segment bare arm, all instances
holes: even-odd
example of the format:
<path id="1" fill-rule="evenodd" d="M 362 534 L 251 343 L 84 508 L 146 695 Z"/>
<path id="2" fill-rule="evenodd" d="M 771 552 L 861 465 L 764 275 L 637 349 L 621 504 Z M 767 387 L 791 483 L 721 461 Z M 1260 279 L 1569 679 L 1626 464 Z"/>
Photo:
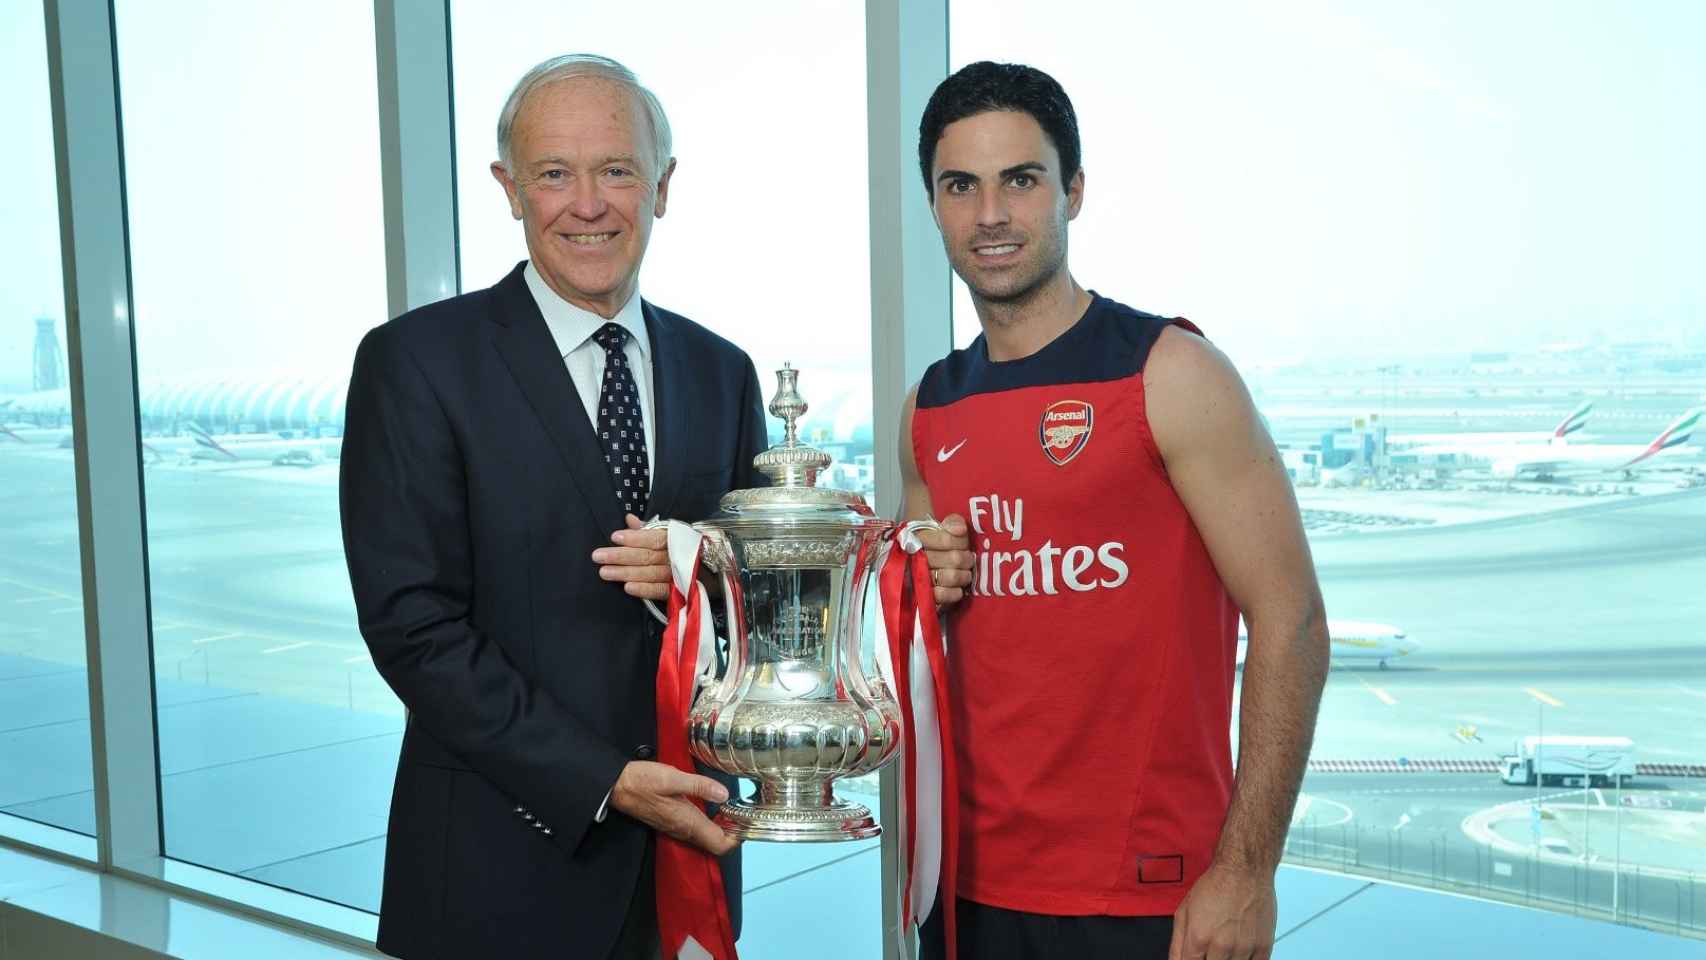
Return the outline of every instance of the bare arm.
<path id="1" fill-rule="evenodd" d="M 1234 367 L 1218 350 L 1192 334 L 1170 327 L 1153 348 L 1145 374 L 1149 421 L 1173 485 L 1192 518 L 1227 589 L 1243 613 L 1250 637 L 1243 678 L 1238 765 L 1232 800 L 1210 871 L 1180 911 L 1193 908 L 1204 915 L 1180 926 L 1178 937 L 1205 936 L 1204 946 L 1218 946 L 1232 936 L 1232 956 L 1265 956 L 1272 943 L 1272 882 L 1307 759 L 1329 655 L 1323 603 L 1290 481 Z M 1218 904 L 1193 903 L 1199 890 Z M 1185 943 L 1184 956 L 1199 944 Z M 1265 922 L 1265 944 L 1258 929 Z"/>

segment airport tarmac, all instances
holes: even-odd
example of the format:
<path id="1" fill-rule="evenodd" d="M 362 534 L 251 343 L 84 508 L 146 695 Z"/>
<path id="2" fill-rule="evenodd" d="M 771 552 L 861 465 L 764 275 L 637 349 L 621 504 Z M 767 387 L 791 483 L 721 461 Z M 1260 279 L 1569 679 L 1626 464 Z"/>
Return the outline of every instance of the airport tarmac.
<path id="1" fill-rule="evenodd" d="M 372 669 L 355 628 L 338 534 L 334 463 L 307 468 L 156 466 L 145 472 L 168 853 L 369 908 L 375 903 L 386 806 L 402 711 Z M 1493 758 L 1516 738 L 1533 733 L 1628 736 L 1642 761 L 1706 761 L 1706 489 L 1647 496 L 1598 498 L 1560 510 L 1475 523 L 1311 536 L 1330 617 L 1393 623 L 1421 642 L 1420 651 L 1382 671 L 1370 664 L 1340 664 L 1329 677 L 1313 756 L 1330 759 Z M 70 453 L 0 448 L 0 632 L 0 810 L 84 830 L 92 829 L 80 578 Z M 1450 838 L 1444 866 L 1412 870 L 1423 847 L 1405 848 L 1393 878 L 1459 889 L 1475 876 L 1485 885 L 1525 878 L 1513 854 L 1511 877 L 1491 873 L 1495 844 L 1472 842 L 1463 822 L 1522 794 L 1489 776 L 1311 774 L 1292 837 L 1294 857 L 1351 870 L 1381 861 L 1388 834 Z M 816 869 L 875 871 L 875 854 L 839 862 L 835 851 L 766 850 L 772 881 Z M 1564 865 L 1537 857 L 1530 888 L 1567 910 Z M 1698 907 L 1676 895 L 1673 921 L 1696 929 L 1706 921 L 1706 890 Z M 1706 789 L 1706 781 L 1675 780 L 1650 788 L 1676 797 Z M 1665 894 L 1647 878 L 1642 917 L 1657 917 Z M 1600 863 L 1608 852 L 1591 838 L 1575 854 Z M 1339 828 L 1370 831 L 1354 843 L 1327 836 Z M 1622 851 L 1625 864 L 1653 846 L 1637 839 Z M 1353 818 L 1328 826 L 1338 804 Z M 1598 904 L 1600 873 L 1586 885 Z M 1706 875 L 1706 845 L 1693 848 Z M 1596 833 L 1603 816 L 1583 813 Z"/>

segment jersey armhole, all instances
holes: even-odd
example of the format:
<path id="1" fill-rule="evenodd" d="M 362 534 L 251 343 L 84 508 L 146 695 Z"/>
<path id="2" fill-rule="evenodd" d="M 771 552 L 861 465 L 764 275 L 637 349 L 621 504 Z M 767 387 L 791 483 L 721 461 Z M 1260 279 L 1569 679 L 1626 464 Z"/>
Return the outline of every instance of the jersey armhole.
<path id="1" fill-rule="evenodd" d="M 921 412 L 917 405 L 915 397 L 910 434 L 907 440 L 911 447 L 914 457 L 914 466 L 921 484 L 928 489 L 929 479 L 926 470 L 926 460 L 920 447 L 920 442 L 923 428 L 920 416 Z"/>
<path id="2" fill-rule="evenodd" d="M 1137 406 L 1137 421 L 1140 443 L 1153 464 L 1163 477 L 1167 476 L 1166 464 L 1153 434 L 1149 420 L 1147 400 L 1147 377 L 1140 372 L 1137 376 L 1136 402 Z"/>
<path id="3" fill-rule="evenodd" d="M 1197 325 L 1181 316 L 1163 320 L 1157 329 L 1153 340 L 1149 341 L 1139 366 L 1137 399 L 1138 407 L 1138 422 L 1141 443 L 1154 465 L 1166 477 L 1167 469 L 1164 458 L 1154 437 L 1149 418 L 1147 398 L 1147 368 L 1150 352 L 1168 327 L 1176 326 L 1206 341 L 1206 337 Z"/>

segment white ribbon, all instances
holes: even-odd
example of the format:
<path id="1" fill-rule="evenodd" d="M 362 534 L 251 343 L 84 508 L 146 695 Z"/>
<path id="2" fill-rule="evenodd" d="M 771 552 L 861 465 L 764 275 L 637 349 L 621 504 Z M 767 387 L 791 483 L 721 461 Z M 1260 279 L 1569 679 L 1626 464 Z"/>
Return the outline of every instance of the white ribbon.
<path id="1" fill-rule="evenodd" d="M 709 594 L 697 577 L 701 549 L 705 535 L 687 523 L 672 520 L 667 522 L 667 548 L 674 590 L 686 599 L 687 608 L 698 607 L 699 633 L 693 674 L 695 678 L 695 695 L 711 680 L 715 667 L 715 639 Z M 682 616 L 676 630 L 673 655 L 678 657 L 685 646 L 688 616 Z"/>

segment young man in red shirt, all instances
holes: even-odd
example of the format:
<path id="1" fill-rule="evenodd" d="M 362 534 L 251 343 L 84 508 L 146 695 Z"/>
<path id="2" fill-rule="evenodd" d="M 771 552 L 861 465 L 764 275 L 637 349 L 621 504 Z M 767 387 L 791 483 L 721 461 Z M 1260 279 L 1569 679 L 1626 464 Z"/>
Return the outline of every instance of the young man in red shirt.
<path id="1" fill-rule="evenodd" d="M 901 449 L 907 518 L 946 514 L 955 533 L 969 527 L 970 559 L 959 536 L 932 540 L 938 601 L 949 601 L 950 691 L 960 783 L 959 955 L 984 958 L 1098 957 L 1240 960 L 1270 956 L 1275 930 L 1274 877 L 1310 744 L 1329 653 L 1324 610 L 1289 479 L 1233 365 L 1188 322 L 1145 314 L 1080 287 L 1067 267 L 1068 226 L 1085 200 L 1076 117 L 1061 86 L 1035 68 L 984 62 L 967 66 L 940 85 L 921 119 L 920 166 L 949 259 L 970 290 L 984 333 L 930 368 L 905 405 Z M 1229 742 L 1239 611 L 1249 626 L 1236 777 Z M 942 910 L 923 929 L 924 956 L 942 956 Z"/>

